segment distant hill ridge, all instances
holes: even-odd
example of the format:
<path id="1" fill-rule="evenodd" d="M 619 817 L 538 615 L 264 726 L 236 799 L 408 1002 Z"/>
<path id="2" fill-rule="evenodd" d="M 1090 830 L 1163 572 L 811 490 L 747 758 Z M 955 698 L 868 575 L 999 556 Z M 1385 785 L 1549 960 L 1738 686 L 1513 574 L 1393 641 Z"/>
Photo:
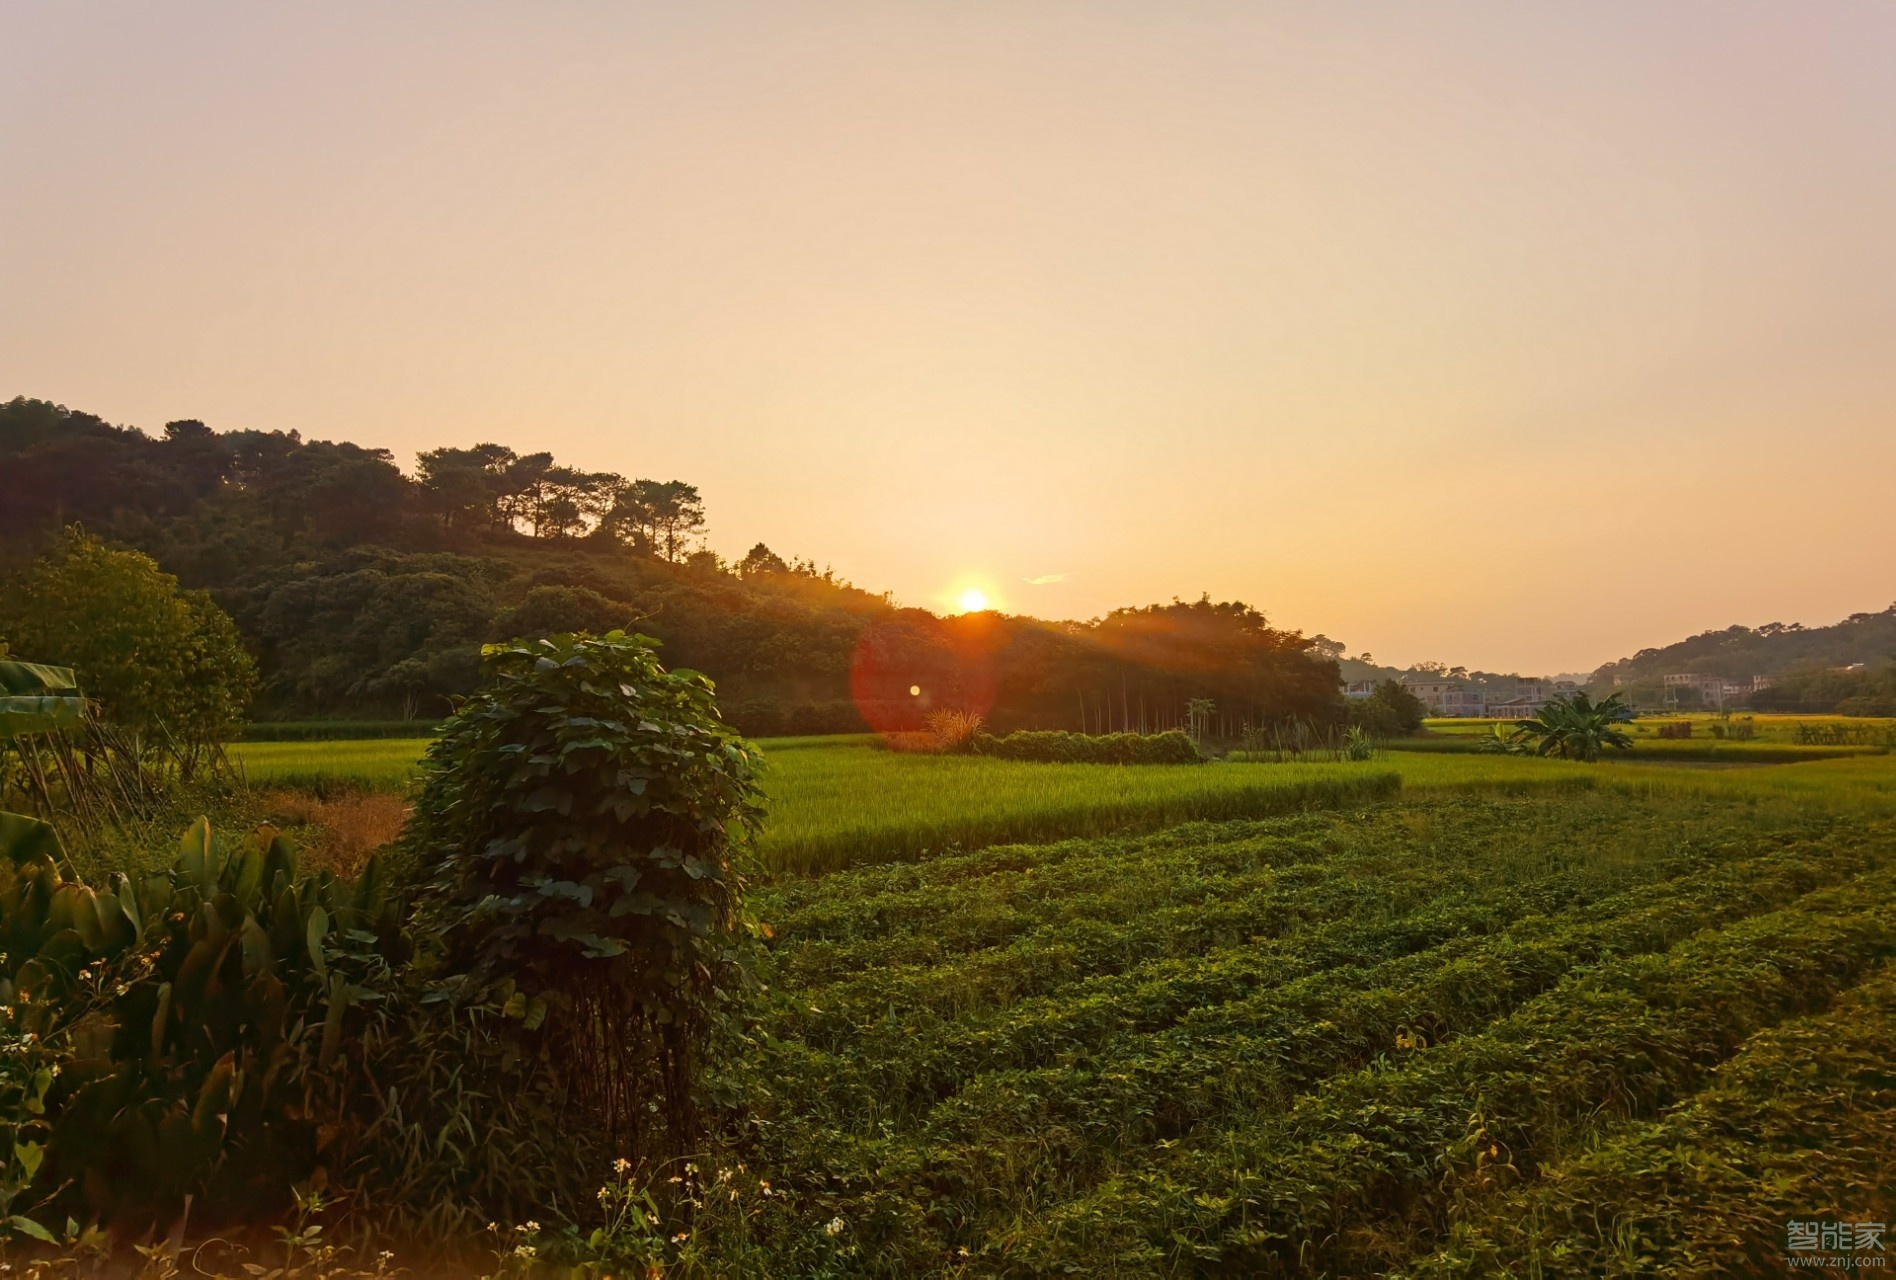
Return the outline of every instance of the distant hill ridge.
<path id="1" fill-rule="evenodd" d="M 1217 735 L 1283 719 L 1335 723 L 1345 715 L 1335 662 L 1317 644 L 1239 601 L 1188 600 L 1115 610 L 1089 622 L 1059 622 L 984 611 L 945 618 L 857 588 L 810 560 L 781 556 L 760 542 L 733 563 L 706 546 L 707 506 L 693 484 L 588 470 L 490 441 L 421 452 L 411 477 L 387 450 L 255 429 L 216 431 L 196 419 L 172 420 L 155 436 L 49 402 L 18 398 L 0 403 L 0 575 L 40 551 L 67 525 L 147 553 L 186 587 L 206 589 L 232 617 L 259 664 L 263 684 L 253 712 L 261 719 L 436 719 L 477 684 L 483 641 L 630 626 L 663 642 L 662 660 L 714 678 L 723 714 L 746 732 L 762 735 L 921 729 L 932 710 L 976 710 L 996 729 L 1163 730 L 1183 726 L 1189 701 L 1209 698 Z M 61 654 L 16 651 L 15 658 L 56 662 Z"/>
<path id="2" fill-rule="evenodd" d="M 1804 669 L 1854 666 L 1879 667 L 1896 661 L 1896 603 L 1878 613 L 1856 613 L 1833 625 L 1816 627 L 1775 622 L 1754 628 L 1740 625 L 1704 632 L 1667 646 L 1643 649 L 1630 657 L 1606 664 L 1593 673 L 1593 683 L 1631 685 L 1661 680 L 1667 674 L 1700 673 L 1738 679 L 1755 675 L 1782 676 Z"/>

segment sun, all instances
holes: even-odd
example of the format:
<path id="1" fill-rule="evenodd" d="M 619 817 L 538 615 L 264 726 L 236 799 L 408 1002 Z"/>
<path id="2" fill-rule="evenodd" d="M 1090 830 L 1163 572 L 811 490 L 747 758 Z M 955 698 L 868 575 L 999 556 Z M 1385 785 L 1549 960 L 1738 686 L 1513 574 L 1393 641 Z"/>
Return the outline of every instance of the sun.
<path id="1" fill-rule="evenodd" d="M 991 608 L 991 604 L 987 595 L 979 589 L 971 587 L 962 591 L 957 598 L 957 605 L 960 612 L 967 613 L 982 612 Z"/>

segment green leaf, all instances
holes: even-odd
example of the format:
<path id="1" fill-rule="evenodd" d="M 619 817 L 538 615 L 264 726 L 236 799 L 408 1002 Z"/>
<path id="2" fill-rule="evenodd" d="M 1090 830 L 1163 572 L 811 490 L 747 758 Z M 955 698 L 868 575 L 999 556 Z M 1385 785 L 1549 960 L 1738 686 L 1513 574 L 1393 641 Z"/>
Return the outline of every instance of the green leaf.
<path id="1" fill-rule="evenodd" d="M 84 723 L 84 701 L 77 697 L 31 696 L 10 696 L 0 696 L 0 740 L 82 727 Z"/>
<path id="2" fill-rule="evenodd" d="M 47 1229 L 31 1219 L 21 1215 L 13 1215 L 6 1220 L 8 1226 L 18 1233 L 43 1243 L 56 1245 L 58 1241 Z"/>
<path id="3" fill-rule="evenodd" d="M 181 878 L 195 883 L 208 894 L 215 888 L 217 876 L 212 867 L 212 834 L 208 819 L 201 816 L 181 835 L 178 868 Z"/>
<path id="4" fill-rule="evenodd" d="M 246 913 L 240 932 L 244 976 L 253 979 L 270 970 L 273 955 L 269 937 L 252 914 Z"/>
<path id="5" fill-rule="evenodd" d="M 173 989 L 171 983 L 164 983 L 159 987 L 157 1005 L 152 1021 L 151 1034 L 151 1053 L 154 1058 L 161 1057 L 170 1015 Z"/>
<path id="6" fill-rule="evenodd" d="M 65 859 L 56 831 L 50 824 L 28 816 L 0 811 L 0 852 L 8 856 L 16 868 L 36 862 L 57 866 Z"/>
<path id="7" fill-rule="evenodd" d="M 319 979 L 328 976 L 322 943 L 329 930 L 329 917 L 327 911 L 319 905 L 311 910 L 306 926 L 305 935 L 307 949 L 313 970 Z"/>
<path id="8" fill-rule="evenodd" d="M 318 1059 L 319 1068 L 326 1069 L 333 1063 L 340 1048 L 344 1016 L 349 1004 L 349 989 L 343 975 L 339 973 L 330 978 L 327 1007 Z"/>

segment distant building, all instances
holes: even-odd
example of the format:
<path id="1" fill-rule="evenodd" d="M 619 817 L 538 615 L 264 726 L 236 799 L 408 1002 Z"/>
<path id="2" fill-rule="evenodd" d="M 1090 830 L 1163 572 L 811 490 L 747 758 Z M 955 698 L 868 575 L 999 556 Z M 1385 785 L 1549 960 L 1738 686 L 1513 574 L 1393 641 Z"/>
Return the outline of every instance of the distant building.
<path id="1" fill-rule="evenodd" d="M 1404 687 L 1426 705 L 1432 715 L 1444 717 L 1482 717 L 1486 710 L 1486 695 L 1481 688 L 1450 680 L 1411 680 L 1404 680 Z"/>
<path id="2" fill-rule="evenodd" d="M 1348 683 L 1344 690 L 1344 696 L 1349 699 L 1362 700 L 1367 699 L 1373 696 L 1380 683 L 1375 680 L 1360 680 Z"/>
<path id="3" fill-rule="evenodd" d="M 1689 690 L 1696 694 L 1700 705 L 1721 709 L 1729 703 L 1742 701 L 1754 693 L 1771 687 L 1771 677 L 1760 675 L 1736 679 L 1704 673 L 1678 673 L 1664 676 L 1663 683 L 1669 700 L 1675 700 L 1681 691 Z"/>
<path id="4" fill-rule="evenodd" d="M 1518 697 L 1489 705 L 1487 715 L 1491 718 L 1499 720 L 1520 720 L 1535 718 L 1547 704 L 1547 698 Z"/>

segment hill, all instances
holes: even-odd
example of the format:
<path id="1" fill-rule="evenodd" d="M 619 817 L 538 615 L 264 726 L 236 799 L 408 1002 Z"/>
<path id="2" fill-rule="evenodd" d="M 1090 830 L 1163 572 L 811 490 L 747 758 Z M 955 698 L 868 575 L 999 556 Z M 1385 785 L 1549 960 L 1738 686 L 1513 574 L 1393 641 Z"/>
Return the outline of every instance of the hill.
<path id="1" fill-rule="evenodd" d="M 1835 624 L 1817 627 L 1774 622 L 1753 628 L 1739 625 L 1699 634 L 1668 646 L 1647 649 L 1595 670 L 1591 682 L 1596 689 L 1618 688 L 1656 700 L 1662 693 L 1665 675 L 1699 673 L 1741 680 L 1760 675 L 1771 678 L 1772 687 L 1755 694 L 1751 705 L 1762 711 L 1896 715 L 1896 604 L 1880 612 L 1854 614 Z"/>
<path id="2" fill-rule="evenodd" d="M 1295 718 L 1332 722 L 1341 715 L 1336 662 L 1311 639 L 1275 627 L 1246 603 L 1201 600 L 1121 609 L 1087 623 L 1057 622 L 987 613 L 944 618 L 856 587 L 810 561 L 782 557 L 761 543 L 731 564 L 703 545 L 708 515 L 694 485 L 589 471 L 492 443 L 422 452 L 408 476 L 386 449 L 257 430 L 215 431 L 196 419 L 170 422 L 155 436 L 45 401 L 18 398 L 0 405 L 0 557 L 18 564 L 68 523 L 149 554 L 186 586 L 206 589 L 235 619 L 264 677 L 258 717 L 437 717 L 473 687 L 482 643 L 509 637 L 628 626 L 661 639 L 664 661 L 712 676 L 727 716 L 755 735 L 917 728 L 931 708 L 978 709 L 996 728 L 1157 729 L 1179 726 L 1189 698 L 1212 698 L 1223 728 Z"/>

